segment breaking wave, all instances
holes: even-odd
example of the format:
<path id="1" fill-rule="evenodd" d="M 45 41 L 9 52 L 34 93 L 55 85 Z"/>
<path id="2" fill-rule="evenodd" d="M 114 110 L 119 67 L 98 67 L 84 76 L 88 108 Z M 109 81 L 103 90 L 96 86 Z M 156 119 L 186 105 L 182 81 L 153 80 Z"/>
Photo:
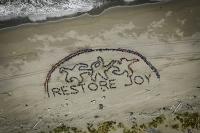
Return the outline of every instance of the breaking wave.
<path id="1" fill-rule="evenodd" d="M 96 12 L 93 10 L 98 9 L 104 9 L 111 6 L 121 5 L 138 4 L 157 2 L 158 1 L 152 0 L 0 0 L 0 28 L 4 27 L 9 24 L 12 25 L 17 25 L 16 21 L 20 19 L 20 23 L 44 21 L 51 18 L 57 18 L 67 16 L 73 16 L 88 12 Z M 15 20 L 14 22 L 10 22 L 11 20 Z M 25 19 L 26 20 L 21 20 L 21 19 Z"/>

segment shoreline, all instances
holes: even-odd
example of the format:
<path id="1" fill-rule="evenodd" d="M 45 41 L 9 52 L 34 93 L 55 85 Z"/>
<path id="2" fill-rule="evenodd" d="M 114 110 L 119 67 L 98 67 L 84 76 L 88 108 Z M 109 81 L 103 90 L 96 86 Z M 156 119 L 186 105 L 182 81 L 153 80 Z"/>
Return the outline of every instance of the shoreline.
<path id="1" fill-rule="evenodd" d="M 0 21 L 0 31 L 3 30 L 15 28 L 20 27 L 26 25 L 33 25 L 44 24 L 60 22 L 67 20 L 75 19 L 83 16 L 84 15 L 89 15 L 91 17 L 95 17 L 99 16 L 105 12 L 114 8 L 127 8 L 145 6 L 159 4 L 161 4 L 166 3 L 171 1 L 160 1 L 144 2 L 147 0 L 143 0 L 145 1 L 140 3 L 141 2 L 136 1 L 136 4 L 135 2 L 131 2 L 128 4 L 122 1 L 121 1 L 122 3 L 111 4 L 103 5 L 102 7 L 96 8 L 93 9 L 87 12 L 80 12 L 66 16 L 56 17 L 47 18 L 46 20 L 36 21 L 32 21 L 27 17 L 20 17 L 13 19 L 2 21 Z M 11 23 L 12 24 L 7 24 L 7 23 Z"/>

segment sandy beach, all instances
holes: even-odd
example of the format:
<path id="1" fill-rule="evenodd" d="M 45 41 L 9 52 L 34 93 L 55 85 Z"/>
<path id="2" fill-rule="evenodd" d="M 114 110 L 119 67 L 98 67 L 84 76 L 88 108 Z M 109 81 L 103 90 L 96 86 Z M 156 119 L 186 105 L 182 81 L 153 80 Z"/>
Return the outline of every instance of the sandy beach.
<path id="1" fill-rule="evenodd" d="M 188 112 L 191 113 L 200 113 L 200 30 L 200 0 L 172 0 L 172 1 L 146 5 L 109 8 L 99 15 L 92 16 L 85 14 L 71 19 L 67 18 L 56 22 L 48 22 L 37 24 L 28 24 L 0 30 L 0 132 L 5 133 L 37 133 L 42 131 L 47 132 L 63 124 L 67 126 L 71 126 L 79 128 L 83 130 L 87 130 L 87 123 L 96 124 L 110 120 L 120 122 L 127 126 L 134 122 L 139 124 L 143 123 L 147 123 L 160 116 L 165 115 L 166 121 L 155 127 L 150 127 L 140 132 L 151 133 L 196 133 L 200 132 L 200 123 L 198 118 L 196 128 L 188 127 L 186 128 L 182 127 L 180 121 L 174 124 L 179 124 L 178 128 L 173 128 L 173 120 L 170 120 L 178 113 Z M 139 79 L 132 77 L 135 86 L 122 87 L 121 85 L 126 83 L 125 77 L 118 77 L 116 84 L 116 89 L 107 91 L 89 91 L 85 93 L 79 93 L 76 95 L 62 96 L 58 92 L 49 97 L 44 85 L 50 70 L 55 67 L 49 79 L 49 86 L 59 85 L 66 81 L 64 73 L 59 77 L 59 67 L 67 67 L 71 68 L 78 63 L 82 63 L 91 64 L 101 59 L 97 57 L 102 57 L 108 66 L 109 62 L 125 58 L 127 62 L 134 57 L 134 59 L 140 59 L 141 63 L 132 70 L 134 74 L 152 75 L 150 81 L 148 77 L 141 78 L 144 82 Z M 138 52 L 144 59 L 139 56 L 126 53 L 115 52 L 111 53 L 107 52 L 94 52 L 82 54 L 64 62 L 60 61 L 69 55 L 85 49 L 106 49 L 116 49 L 120 48 Z M 149 64 L 145 62 L 145 59 L 153 65 L 161 77 L 156 77 L 156 72 Z M 118 129 L 110 132 L 124 132 Z M 107 84 L 114 83 L 108 80 Z M 60 62 L 61 66 L 55 65 Z"/>

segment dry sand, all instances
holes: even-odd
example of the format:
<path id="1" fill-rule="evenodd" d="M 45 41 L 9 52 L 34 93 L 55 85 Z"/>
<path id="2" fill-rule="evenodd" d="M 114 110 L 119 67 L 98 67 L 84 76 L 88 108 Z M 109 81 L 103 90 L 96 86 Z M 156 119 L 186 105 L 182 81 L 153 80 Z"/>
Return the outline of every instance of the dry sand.
<path id="1" fill-rule="evenodd" d="M 174 0 L 172 2 L 131 7 L 118 7 L 106 10 L 101 14 L 97 16 L 84 15 L 76 18 L 63 20 L 59 22 L 52 22 L 40 24 L 32 24 L 6 29 L 0 31 L 0 132 L 4 133 L 9 132 L 36 132 L 48 130 L 60 125 L 62 123 L 84 128 L 88 122 L 96 123 L 108 120 L 116 120 L 127 124 L 133 119 L 129 112 L 133 112 L 138 121 L 145 121 L 165 113 L 170 114 L 183 111 L 198 112 L 200 109 L 200 23 L 200 0 Z M 160 80 L 152 79 L 151 84 L 137 87 L 133 89 L 121 88 L 115 91 L 90 93 L 83 95 L 49 98 L 45 91 L 44 84 L 47 74 L 53 65 L 63 58 L 78 50 L 87 48 L 122 48 L 135 50 L 147 58 L 158 70 L 161 76 Z M 98 52 L 93 55 L 77 58 L 74 62 L 85 62 L 96 61 L 92 58 L 98 56 Z M 182 132 L 181 130 L 172 130 L 161 126 L 158 130 L 163 133 Z M 99 110 L 99 104 L 103 104 L 103 109 Z M 99 115 L 98 119 L 93 117 Z M 123 84 L 123 80 L 118 83 Z M 194 133 L 199 131 L 192 130 Z M 93 100 L 97 102 L 90 102 Z"/>

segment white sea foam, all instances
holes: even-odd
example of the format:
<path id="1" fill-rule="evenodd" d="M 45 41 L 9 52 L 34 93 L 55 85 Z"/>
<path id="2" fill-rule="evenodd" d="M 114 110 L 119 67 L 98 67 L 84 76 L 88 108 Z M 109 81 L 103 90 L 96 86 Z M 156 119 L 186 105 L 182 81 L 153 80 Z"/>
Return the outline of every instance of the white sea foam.
<path id="1" fill-rule="evenodd" d="M 16 3 L 11 3 L 1 4 L 0 7 L 0 20 L 7 20 L 19 17 L 27 17 L 32 21 L 38 21 L 45 20 L 48 18 L 59 17 L 71 15 L 75 14 L 79 12 L 85 12 L 89 11 L 95 7 L 96 5 L 97 7 L 97 2 L 93 2 L 89 0 L 74 0 L 62 1 L 58 3 L 54 1 L 54 2 L 51 0 L 41 0 L 40 3 L 35 3 L 33 0 L 28 3 L 24 3 L 20 2 Z M 99 6 L 102 3 L 98 3 Z"/>
<path id="2" fill-rule="evenodd" d="M 8 2 L 11 0 L 3 0 L 5 1 L 9 1 L 2 4 L 1 2 L 0 7 L 0 21 L 10 20 L 13 19 L 21 17 L 22 18 L 28 17 L 31 22 L 47 20 L 49 18 L 61 17 L 66 16 L 73 15 L 82 12 L 87 12 L 95 8 L 99 7 L 108 2 L 111 2 L 115 0 L 15 0 L 15 2 Z M 137 0 L 124 0 L 124 2 L 129 3 Z M 167 1 L 165 0 L 158 0 L 161 1 Z M 152 0 L 150 1 L 154 1 L 156 0 Z"/>

